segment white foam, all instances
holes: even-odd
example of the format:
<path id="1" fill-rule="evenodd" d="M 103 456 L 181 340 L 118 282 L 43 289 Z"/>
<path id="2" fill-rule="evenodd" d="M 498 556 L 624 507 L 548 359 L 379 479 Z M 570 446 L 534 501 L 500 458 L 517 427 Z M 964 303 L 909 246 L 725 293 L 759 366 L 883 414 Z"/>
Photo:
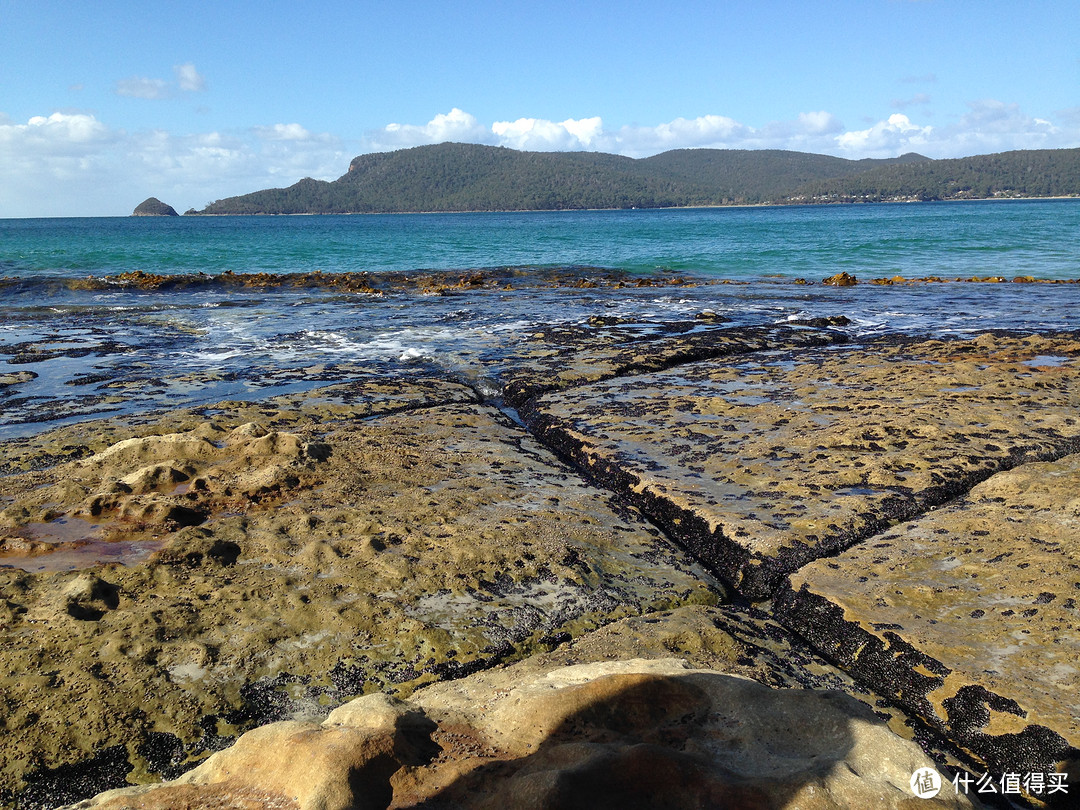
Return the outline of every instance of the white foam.
<path id="1" fill-rule="evenodd" d="M 216 363 L 239 356 L 244 353 L 239 350 L 227 350 L 218 352 L 212 351 L 195 351 L 181 352 L 180 356 L 188 358 L 200 362 Z"/>

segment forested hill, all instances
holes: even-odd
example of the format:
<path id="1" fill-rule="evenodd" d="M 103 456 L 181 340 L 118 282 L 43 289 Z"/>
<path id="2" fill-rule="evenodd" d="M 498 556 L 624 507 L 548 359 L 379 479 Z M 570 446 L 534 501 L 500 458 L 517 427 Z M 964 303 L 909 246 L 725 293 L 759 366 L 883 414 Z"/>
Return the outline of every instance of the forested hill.
<path id="1" fill-rule="evenodd" d="M 682 149 L 640 159 L 590 152 L 529 152 L 472 144 L 446 143 L 356 157 L 345 175 L 331 182 L 306 178 L 287 188 L 266 190 L 220 200 L 193 214 L 272 214 L 640 208 L 743 204 L 959 199 L 1004 196 L 1068 196 L 1080 194 L 1080 149 L 1020 151 L 951 160 L 931 160 L 915 153 L 888 160 L 854 160 L 782 150 Z"/>
<path id="2" fill-rule="evenodd" d="M 856 175 L 812 181 L 793 193 L 784 195 L 782 202 L 852 202 L 856 201 L 978 199 L 1001 197 L 1047 197 L 1080 195 L 1080 149 L 1024 150 L 954 159 L 926 161 L 915 164 L 898 164 L 876 167 Z"/>

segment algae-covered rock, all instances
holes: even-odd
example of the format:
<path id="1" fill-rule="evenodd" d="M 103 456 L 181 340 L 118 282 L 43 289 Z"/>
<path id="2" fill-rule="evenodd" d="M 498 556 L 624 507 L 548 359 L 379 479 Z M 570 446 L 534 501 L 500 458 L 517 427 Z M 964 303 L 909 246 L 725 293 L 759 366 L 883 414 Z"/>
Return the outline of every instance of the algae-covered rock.
<path id="1" fill-rule="evenodd" d="M 776 604 L 780 618 L 848 670 L 952 738 L 995 772 L 1077 771 L 1080 738 L 1080 540 L 1080 455 L 1071 455 L 1057 462 L 1028 464 L 994 476 L 974 488 L 965 499 L 893 529 L 834 558 L 806 566 L 791 577 L 791 586 Z"/>

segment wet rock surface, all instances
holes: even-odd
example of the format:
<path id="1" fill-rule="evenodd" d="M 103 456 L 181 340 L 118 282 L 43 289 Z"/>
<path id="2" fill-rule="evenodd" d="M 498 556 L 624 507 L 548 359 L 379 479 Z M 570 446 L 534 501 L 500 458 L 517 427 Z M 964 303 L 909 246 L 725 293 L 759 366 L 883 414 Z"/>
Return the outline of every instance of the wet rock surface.
<path id="1" fill-rule="evenodd" d="M 85 457 L 130 438 L 194 430 L 212 419 L 220 426 L 231 429 L 250 422 L 262 423 L 271 428 L 289 421 L 331 419 L 362 419 L 457 402 L 476 402 L 476 395 L 466 386 L 438 378 L 415 375 L 407 379 L 389 379 L 353 369 L 348 383 L 328 384 L 309 383 L 303 391 L 252 400 L 226 400 L 209 406 L 170 410 L 165 419 L 156 411 L 60 427 L 38 435 L 9 439 L 0 444 L 0 475 L 47 469 L 61 462 Z M 311 368 L 305 371 L 308 380 L 320 380 L 323 370 Z M 3 493 L 10 494 L 17 485 L 12 478 L 6 478 Z"/>
<path id="2" fill-rule="evenodd" d="M 518 354 L 521 360 L 510 364 L 503 394 L 507 402 L 522 411 L 534 410 L 536 399 L 542 394 L 613 378 L 659 371 L 698 361 L 744 355 L 756 352 L 800 349 L 813 346 L 826 346 L 847 343 L 845 333 L 821 329 L 800 329 L 783 326 L 728 329 L 700 326 L 692 321 L 665 324 L 625 326 L 601 323 L 593 328 L 557 327 L 531 334 L 532 339 Z"/>
<path id="3" fill-rule="evenodd" d="M 372 694 L 335 709 L 323 722 L 279 722 L 245 734 L 233 748 L 217 754 L 175 782 L 158 788 L 119 791 L 79 805 L 83 809 L 249 806 L 314 808 L 384 807 L 497 808 L 557 808 L 754 807 L 766 809 L 798 806 L 811 810 L 863 807 L 972 807 L 977 805 L 948 789 L 929 800 L 912 799 L 909 784 L 911 772 L 934 765 L 915 745 L 896 737 L 862 704 L 836 691 L 774 690 L 748 679 L 689 667 L 685 661 L 667 658 L 537 668 L 528 663 L 422 689 L 403 702 Z"/>

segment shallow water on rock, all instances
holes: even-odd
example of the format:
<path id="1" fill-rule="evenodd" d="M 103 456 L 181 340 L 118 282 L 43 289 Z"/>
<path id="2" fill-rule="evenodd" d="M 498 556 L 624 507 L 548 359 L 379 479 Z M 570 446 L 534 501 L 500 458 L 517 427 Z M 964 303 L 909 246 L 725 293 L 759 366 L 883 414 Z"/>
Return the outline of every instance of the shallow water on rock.
<path id="1" fill-rule="evenodd" d="M 131 565 L 143 562 L 163 544 L 159 540 L 111 540 L 103 538 L 105 525 L 69 515 L 65 515 L 47 522 L 31 522 L 13 532 L 0 543 L 0 567 L 10 567 L 31 572 L 49 572 L 78 570 L 102 563 L 116 562 Z"/>

